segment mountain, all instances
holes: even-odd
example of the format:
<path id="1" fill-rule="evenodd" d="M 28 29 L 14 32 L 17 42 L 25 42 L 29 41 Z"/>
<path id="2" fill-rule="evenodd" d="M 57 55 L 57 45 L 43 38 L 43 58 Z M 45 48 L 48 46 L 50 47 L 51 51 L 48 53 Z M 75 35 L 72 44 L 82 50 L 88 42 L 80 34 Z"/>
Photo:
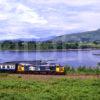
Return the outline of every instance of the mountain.
<path id="1" fill-rule="evenodd" d="M 41 41 L 39 42 L 48 41 L 52 39 L 56 38 L 56 36 L 51 36 L 49 37 L 36 39 L 37 42 Z"/>
<path id="2" fill-rule="evenodd" d="M 87 42 L 100 41 L 100 29 L 97 30 L 93 31 L 90 31 L 78 33 L 68 34 L 56 37 L 53 39 L 49 40 L 49 41 L 56 42 L 60 41 L 65 42 Z"/>
<path id="3" fill-rule="evenodd" d="M 25 38 L 11 39 L 6 39 L 8 40 L 7 41 L 11 41 L 15 42 L 22 41 L 28 42 L 29 41 L 44 42 L 49 42 L 47 41 L 52 42 L 56 42 L 60 41 L 65 42 L 88 42 L 99 41 L 100 43 L 100 29 L 94 31 L 90 31 L 84 32 L 69 34 L 65 34 L 67 33 L 65 32 L 64 31 L 65 35 L 57 36 L 51 36 L 43 38 L 43 35 L 42 38 Z M 2 41 L 6 41 L 6 40 L 2 40 Z"/>
<path id="4" fill-rule="evenodd" d="M 18 42 L 21 41 L 27 42 L 32 41 L 41 42 L 50 40 L 56 37 L 54 36 L 49 36 L 51 37 L 40 38 L 36 39 L 38 38 L 23 38 L 13 39 L 9 39 L 1 40 L 1 42 L 6 41 Z"/>

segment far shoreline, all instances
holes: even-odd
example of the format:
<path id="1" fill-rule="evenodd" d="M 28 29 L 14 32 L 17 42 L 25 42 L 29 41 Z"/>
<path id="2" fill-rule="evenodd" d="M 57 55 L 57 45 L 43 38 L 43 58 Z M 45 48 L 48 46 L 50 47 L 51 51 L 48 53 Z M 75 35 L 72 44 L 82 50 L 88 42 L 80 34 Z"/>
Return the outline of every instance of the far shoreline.
<path id="1" fill-rule="evenodd" d="M 6 51 L 19 52 L 56 52 L 54 51 L 60 52 L 73 51 L 88 51 L 95 50 L 100 50 L 100 48 L 98 49 L 97 48 L 93 49 L 89 48 L 91 49 L 61 49 L 57 50 L 59 49 L 56 49 L 52 50 L 54 49 L 50 50 L 0 50 L 1 51 Z"/>

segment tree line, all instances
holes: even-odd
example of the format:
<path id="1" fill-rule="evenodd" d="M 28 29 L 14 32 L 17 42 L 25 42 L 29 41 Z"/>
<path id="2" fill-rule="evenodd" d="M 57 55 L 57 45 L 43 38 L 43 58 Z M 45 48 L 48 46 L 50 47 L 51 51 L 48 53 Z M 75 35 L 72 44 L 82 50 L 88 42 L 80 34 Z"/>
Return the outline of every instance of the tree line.
<path id="1" fill-rule="evenodd" d="M 69 49 L 80 49 L 95 48 L 100 48 L 100 43 L 99 43 L 95 41 L 91 43 L 87 43 L 75 42 L 61 42 L 63 41 L 56 42 L 52 42 L 50 41 L 46 42 L 42 42 L 28 41 L 2 41 L 4 42 L 0 42 L 0 50 L 49 50 L 56 49 L 54 50 L 58 49 L 56 50 Z"/>

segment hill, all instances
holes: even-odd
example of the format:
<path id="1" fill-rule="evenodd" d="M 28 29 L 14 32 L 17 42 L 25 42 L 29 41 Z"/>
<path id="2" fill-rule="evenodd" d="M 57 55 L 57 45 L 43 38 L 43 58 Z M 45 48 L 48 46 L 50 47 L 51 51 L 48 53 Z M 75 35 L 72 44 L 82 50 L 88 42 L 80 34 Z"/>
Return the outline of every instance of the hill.
<path id="1" fill-rule="evenodd" d="M 99 30 L 93 31 L 89 31 L 80 33 L 68 34 L 61 36 L 56 37 L 50 40 L 50 41 L 59 42 L 57 41 L 68 42 L 87 42 L 100 41 L 100 28 Z"/>
<path id="2" fill-rule="evenodd" d="M 99 41 L 100 43 L 100 29 L 93 31 L 82 32 L 78 33 L 67 34 L 65 31 L 64 34 L 66 35 L 56 36 L 43 37 L 45 38 L 42 37 L 42 38 L 35 39 L 37 38 L 21 38 L 23 37 L 16 39 L 1 40 L 0 42 L 7 41 L 17 42 L 22 41 L 27 42 L 32 41 L 36 42 L 34 41 L 39 42 L 49 42 L 47 41 L 54 42 L 60 42 L 58 41 L 67 42 L 90 42 Z M 46 33 L 49 34 L 49 33 L 50 32 Z"/>

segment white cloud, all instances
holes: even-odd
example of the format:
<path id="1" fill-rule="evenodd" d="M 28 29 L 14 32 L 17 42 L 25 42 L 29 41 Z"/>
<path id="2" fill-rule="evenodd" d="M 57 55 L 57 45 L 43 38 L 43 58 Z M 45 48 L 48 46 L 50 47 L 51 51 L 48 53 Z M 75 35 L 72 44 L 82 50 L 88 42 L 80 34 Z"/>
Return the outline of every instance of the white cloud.
<path id="1" fill-rule="evenodd" d="M 93 30 L 99 28 L 100 28 L 100 21 L 99 23 L 100 17 L 100 9 L 99 4 L 100 6 L 100 1 L 98 0 L 0 0 L 0 32 L 5 33 L 3 34 L 4 38 L 5 36 L 9 36 L 5 38 L 12 38 L 27 37 L 31 37 L 36 38 L 43 37 L 42 35 L 50 36 L 50 34 L 46 33 L 48 32 L 39 34 L 38 32 L 36 33 L 35 34 L 32 30 L 31 32 L 30 29 L 34 29 L 36 28 L 45 30 L 49 30 L 50 29 L 55 31 L 51 33 L 53 34 L 51 35 L 59 35 L 65 32 L 66 30 L 66 34 L 68 32 L 81 31 Z M 60 30 L 59 32 L 55 30 Z M 6 33 L 7 33 L 9 34 L 5 34 Z M 61 31 L 62 29 L 62 33 Z M 0 34 L 1 37 L 1 33 Z M 30 33 L 27 33 L 28 32 Z"/>
<path id="2" fill-rule="evenodd" d="M 32 2 L 32 3 L 43 4 L 49 4 L 47 5 L 52 4 L 59 4 L 63 3 L 68 5 L 75 6 L 88 5 L 98 3 L 100 3 L 100 1 L 98 0 L 36 0 L 38 1 L 34 0 L 28 0 Z"/>
<path id="3" fill-rule="evenodd" d="M 43 17 L 39 16 L 36 12 L 29 8 L 21 4 L 18 4 L 16 10 L 16 11 L 14 16 L 17 21 L 30 23 L 35 24 L 46 24 L 47 22 Z"/>
<path id="4" fill-rule="evenodd" d="M 8 0 L 4 0 L 4 3 L 3 1 L 1 2 L 0 3 L 1 9 L 3 10 L 1 14 L 0 12 L 0 20 L 4 19 L 8 19 L 9 21 L 9 22 L 13 20 L 15 22 L 25 22 L 35 24 L 33 23 L 38 24 L 42 24 L 42 25 L 47 23 L 47 22 L 43 17 L 38 15 L 34 10 L 18 2 L 19 3 L 11 3 L 6 1 Z"/>
<path id="5" fill-rule="evenodd" d="M 91 30 L 95 30 L 99 28 L 100 28 L 100 21 L 99 23 L 100 17 L 100 13 L 98 12 L 93 12 L 89 11 L 91 12 L 85 11 L 87 12 L 81 12 L 78 14 L 76 15 L 78 16 L 73 16 L 74 20 L 77 19 L 75 20 L 79 21 L 79 28 L 81 28 L 86 31 Z"/>
<path id="6" fill-rule="evenodd" d="M 6 38 L 4 39 L 20 38 L 22 37 L 27 38 L 27 37 L 30 38 L 38 38 L 37 36 L 31 33 L 23 32 L 27 27 L 28 30 L 28 27 L 33 26 L 33 27 L 37 25 L 38 26 L 44 25 L 47 24 L 47 20 L 46 20 L 40 15 L 32 9 L 29 7 L 25 5 L 20 3 L 21 2 L 8 2 L 8 0 L 0 0 L 0 21 L 2 21 L 1 25 L 2 24 L 1 26 L 0 24 L 0 37 L 2 35 L 2 38 L 2 39 Z M 3 28 L 1 27 L 3 24 Z M 4 34 L 3 36 L 2 34 L 3 34 Z"/>
<path id="7" fill-rule="evenodd" d="M 0 20 L 6 20 L 7 18 L 8 17 L 4 14 L 0 13 Z"/>
<path id="8" fill-rule="evenodd" d="M 28 39 L 31 38 L 29 39 L 36 38 L 34 39 L 38 39 L 40 38 L 36 36 L 31 34 L 30 35 L 28 34 L 22 34 L 24 33 L 20 34 L 16 33 L 17 34 L 9 33 L 5 34 L 8 36 L 6 38 L 4 34 L 3 34 L 1 39 L 0 40 L 2 40 L 7 39 L 5 40 L 14 39 L 23 38 Z"/>

